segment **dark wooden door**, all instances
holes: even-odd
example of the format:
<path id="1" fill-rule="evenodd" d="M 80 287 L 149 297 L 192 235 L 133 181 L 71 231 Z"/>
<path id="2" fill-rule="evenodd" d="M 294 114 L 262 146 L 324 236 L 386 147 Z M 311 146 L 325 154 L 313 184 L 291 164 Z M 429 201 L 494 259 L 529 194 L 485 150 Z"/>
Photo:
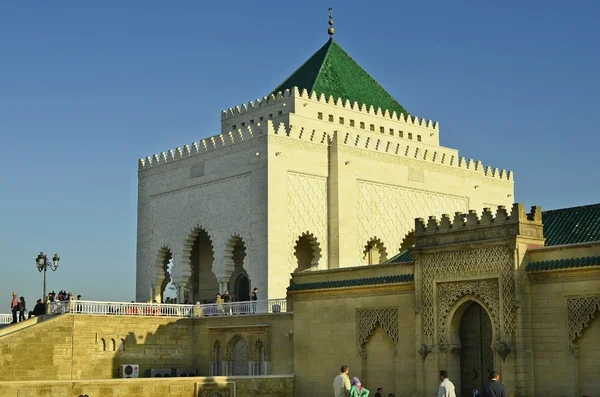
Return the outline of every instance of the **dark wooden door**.
<path id="1" fill-rule="evenodd" d="M 460 327 L 461 355 L 461 397 L 471 397 L 474 389 L 481 391 L 490 371 L 494 370 L 493 365 L 493 352 L 491 348 L 492 336 L 492 327 L 490 319 L 484 308 L 479 304 L 474 302 L 466 309 L 461 320 Z"/>

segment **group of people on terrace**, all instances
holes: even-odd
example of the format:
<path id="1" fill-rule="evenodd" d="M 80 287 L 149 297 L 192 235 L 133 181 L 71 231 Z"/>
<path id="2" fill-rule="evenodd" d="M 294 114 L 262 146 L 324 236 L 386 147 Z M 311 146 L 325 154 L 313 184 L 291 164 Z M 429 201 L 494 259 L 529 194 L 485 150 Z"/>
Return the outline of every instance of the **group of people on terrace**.
<path id="1" fill-rule="evenodd" d="M 358 377 L 354 377 L 350 380 L 349 374 L 350 368 L 346 365 L 342 365 L 340 374 L 334 378 L 333 387 L 334 397 L 369 397 L 370 391 L 362 385 Z M 473 390 L 473 397 L 506 397 L 505 387 L 500 381 L 500 374 L 496 371 L 491 371 L 487 381 L 483 386 L 481 391 L 477 389 Z M 446 369 L 439 372 L 440 382 L 437 397 L 456 397 L 455 387 L 448 377 Z M 374 397 L 383 397 L 383 388 L 378 387 Z M 395 397 L 394 393 L 390 393 L 387 397 Z"/>
<path id="2" fill-rule="evenodd" d="M 38 299 L 32 311 L 28 311 L 26 301 L 23 296 L 19 297 L 16 291 L 12 293 L 10 308 L 12 316 L 12 325 L 30 318 L 43 315 L 48 313 L 50 303 L 57 301 L 70 301 L 75 300 L 74 294 L 61 290 L 57 295 L 54 291 L 49 293 L 45 298 L 45 303 L 42 299 Z M 81 300 L 82 296 L 78 295 L 76 300 Z"/>
<path id="3" fill-rule="evenodd" d="M 246 314 L 252 314 L 258 311 L 257 305 L 259 289 L 254 287 L 249 302 L 232 302 L 231 294 L 227 290 L 222 294 L 216 292 L 215 299 L 210 303 L 197 301 L 195 305 L 190 305 L 187 301 L 182 305 L 177 305 L 176 299 L 167 298 L 164 303 L 160 303 L 155 300 L 144 303 L 137 303 L 133 301 L 129 303 L 93 302 L 81 302 L 82 295 L 75 297 L 72 293 L 60 290 L 58 294 L 53 291 L 46 295 L 45 303 L 39 298 L 33 311 L 27 311 L 26 304 L 24 297 L 18 298 L 17 292 L 13 292 L 10 307 L 12 315 L 13 324 L 31 317 L 47 314 L 78 313 L 128 315 L 161 316 L 195 317 Z M 278 311 L 278 307 L 274 307 L 273 311 Z"/>

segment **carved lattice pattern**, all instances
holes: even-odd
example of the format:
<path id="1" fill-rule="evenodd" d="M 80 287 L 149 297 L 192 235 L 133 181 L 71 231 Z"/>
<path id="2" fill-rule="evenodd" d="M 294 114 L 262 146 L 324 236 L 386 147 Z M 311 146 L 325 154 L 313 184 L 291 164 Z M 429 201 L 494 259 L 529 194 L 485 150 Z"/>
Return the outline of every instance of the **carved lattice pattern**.
<path id="1" fill-rule="evenodd" d="M 499 324 L 500 313 L 499 302 L 499 288 L 497 279 L 486 279 L 484 280 L 479 280 L 445 283 L 441 283 L 437 285 L 438 319 L 438 336 L 440 348 L 443 348 L 447 344 L 446 335 L 449 312 L 455 303 L 463 296 L 470 295 L 477 297 L 484 303 L 490 314 L 492 325 L 495 331 L 497 337 L 500 329 Z"/>
<path id="2" fill-rule="evenodd" d="M 512 341 L 515 333 L 515 315 L 514 310 L 515 286 L 513 272 L 513 261 L 510 245 L 500 245 L 459 251 L 433 253 L 421 256 L 419 268 L 421 272 L 422 284 L 423 330 L 429 341 L 433 342 L 435 330 L 434 305 L 433 291 L 435 282 L 450 281 L 450 277 L 459 274 L 464 277 L 475 276 L 484 276 L 497 275 L 500 271 L 500 288 L 502 299 L 502 310 L 500 318 L 501 330 L 501 339 Z"/>
<path id="3" fill-rule="evenodd" d="M 567 301 L 569 338 L 571 342 L 574 342 L 576 338 L 580 337 L 583 331 L 589 324 L 595 315 L 596 311 L 600 311 L 600 295 L 592 295 L 588 296 L 570 297 Z"/>
<path id="4" fill-rule="evenodd" d="M 189 256 L 194 240 L 190 238 L 190 232 L 199 227 L 207 232 L 212 242 L 215 256 L 213 267 L 213 272 L 217 274 L 226 273 L 225 253 L 227 241 L 234 235 L 241 236 L 246 244 L 247 254 L 244 263 L 246 270 L 251 268 L 254 255 L 253 246 L 253 239 L 250 233 L 251 221 L 250 190 L 250 178 L 247 174 L 172 192 L 154 197 L 151 202 L 151 216 L 152 254 L 156 253 L 161 247 L 166 246 L 172 248 L 173 258 L 173 263 L 178 267 L 182 277 L 186 280 L 191 274 L 192 269 Z M 155 266 L 151 266 L 151 272 L 156 273 Z"/>
<path id="5" fill-rule="evenodd" d="M 391 338 L 395 345 L 398 345 L 399 341 L 398 308 L 380 308 L 378 309 L 358 309 L 356 316 L 357 338 L 357 346 L 360 355 L 361 346 L 366 342 L 374 329 L 379 325 L 386 331 L 387 335 Z"/>
<path id="6" fill-rule="evenodd" d="M 314 176 L 292 173 L 288 173 L 287 178 L 287 189 L 288 195 L 287 200 L 288 216 L 288 269 L 290 273 L 297 267 L 297 260 L 294 254 L 294 247 L 299 237 L 307 232 L 311 234 L 319 245 L 321 253 L 327 253 L 327 182 L 325 178 Z M 325 268 L 326 256 L 321 255 L 319 262 L 319 268 Z"/>
<path id="7" fill-rule="evenodd" d="M 239 337 L 233 346 L 232 351 L 233 373 L 234 376 L 244 376 L 248 375 L 248 345 L 244 339 L 240 338 Z"/>
<path id="8" fill-rule="evenodd" d="M 413 229 L 415 217 L 426 217 L 432 214 L 453 213 L 457 211 L 468 211 L 468 198 L 464 197 L 446 195 L 420 190 L 391 185 L 359 181 L 358 186 L 357 220 L 358 227 L 357 238 L 357 264 L 361 264 L 365 242 L 375 235 L 379 237 L 387 249 L 388 254 L 392 255 L 399 251 L 401 245 L 405 235 Z"/>

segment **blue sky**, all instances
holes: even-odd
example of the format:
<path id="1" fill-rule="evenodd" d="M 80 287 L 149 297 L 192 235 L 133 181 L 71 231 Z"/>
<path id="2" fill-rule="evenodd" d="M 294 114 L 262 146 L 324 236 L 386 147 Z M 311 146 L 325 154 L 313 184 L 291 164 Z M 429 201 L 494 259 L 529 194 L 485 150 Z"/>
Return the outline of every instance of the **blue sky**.
<path id="1" fill-rule="evenodd" d="M 49 289 L 64 289 L 98 300 L 129 300 L 135 297 L 135 272 L 137 159 L 219 133 L 221 110 L 266 95 L 327 41 L 327 7 L 333 6 L 337 42 L 414 115 L 440 121 L 442 145 L 459 149 L 463 156 L 515 172 L 517 201 L 549 209 L 600 202 L 600 187 L 594 159 L 600 142 L 594 114 L 598 114 L 600 85 L 599 24 L 600 3 L 579 1 L 569 5 L 556 1 L 458 2 L 436 1 L 410 2 L 386 1 L 294 1 L 162 2 L 149 0 L 142 2 L 103 1 L 99 2 L 0 2 L 0 146 L 2 150 L 0 180 L 0 251 L 2 255 L 0 293 L 8 304 L 13 289 L 26 297 L 31 307 L 43 288 L 33 260 L 40 251 L 61 254 L 60 270 L 49 275 Z"/>

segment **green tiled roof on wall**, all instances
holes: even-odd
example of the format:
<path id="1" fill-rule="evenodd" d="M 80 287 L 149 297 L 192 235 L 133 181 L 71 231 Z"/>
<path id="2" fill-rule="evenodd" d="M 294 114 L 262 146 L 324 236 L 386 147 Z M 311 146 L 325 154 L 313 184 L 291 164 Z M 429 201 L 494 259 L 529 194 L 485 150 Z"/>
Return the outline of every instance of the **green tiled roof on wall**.
<path id="1" fill-rule="evenodd" d="M 414 274 L 404 274 L 402 275 L 381 276 L 379 277 L 365 278 L 345 280 L 327 281 L 299 284 L 292 283 L 288 288 L 288 291 L 292 291 L 311 290 L 322 289 L 343 288 L 359 286 L 376 285 L 413 282 L 414 278 Z"/>
<path id="2" fill-rule="evenodd" d="M 548 261 L 531 262 L 526 266 L 525 271 L 543 271 L 564 269 L 573 268 L 596 266 L 600 266 L 600 255 L 595 257 L 584 257 L 578 258 L 560 259 Z"/>
<path id="3" fill-rule="evenodd" d="M 400 263 L 412 262 L 415 260 L 414 259 L 411 254 L 408 250 L 405 250 L 396 255 L 387 261 L 383 263 L 387 264 L 391 264 Z"/>
<path id="4" fill-rule="evenodd" d="M 542 214 L 543 227 L 546 240 L 545 245 L 550 246 L 600 241 L 600 204 L 545 211 Z"/>
<path id="5" fill-rule="evenodd" d="M 352 103 L 356 102 L 360 105 L 372 106 L 377 109 L 387 110 L 391 113 L 395 111 L 398 115 L 402 112 L 405 116 L 409 113 L 354 60 L 331 38 L 326 44 L 322 47 L 270 94 L 297 87 L 301 90 L 305 89 L 309 92 L 315 91 L 318 95 L 323 94 L 327 97 L 332 96 L 335 100 L 339 99 L 348 100 Z"/>

